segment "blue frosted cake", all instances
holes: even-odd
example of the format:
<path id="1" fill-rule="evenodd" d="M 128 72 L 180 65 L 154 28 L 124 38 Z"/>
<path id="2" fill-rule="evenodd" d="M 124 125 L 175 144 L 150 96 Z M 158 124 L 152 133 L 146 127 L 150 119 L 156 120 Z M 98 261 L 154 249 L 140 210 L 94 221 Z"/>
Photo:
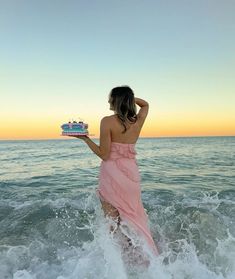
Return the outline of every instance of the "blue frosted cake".
<path id="1" fill-rule="evenodd" d="M 60 135 L 64 136 L 81 135 L 88 135 L 88 124 L 87 124 L 82 121 L 76 122 L 77 121 L 70 122 L 69 120 L 69 122 L 62 125 L 61 126 L 62 130 L 62 134 Z"/>

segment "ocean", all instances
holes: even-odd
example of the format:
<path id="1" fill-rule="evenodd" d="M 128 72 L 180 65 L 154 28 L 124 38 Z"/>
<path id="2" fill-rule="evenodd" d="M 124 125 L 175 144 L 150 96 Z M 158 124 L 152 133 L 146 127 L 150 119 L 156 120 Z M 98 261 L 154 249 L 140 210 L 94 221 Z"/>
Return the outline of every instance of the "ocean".
<path id="1" fill-rule="evenodd" d="M 0 141 L 0 279 L 102 279 L 106 278 L 119 279 L 131 278 L 148 279 L 235 279 L 235 137 L 178 137 L 176 138 L 140 138 L 136 144 L 137 160 L 141 176 L 142 201 L 149 218 L 149 224 L 153 238 L 160 251 L 160 256 L 152 262 L 147 270 L 128 268 L 124 265 L 114 241 L 106 230 L 107 224 L 103 215 L 99 200 L 95 194 L 95 189 L 98 185 L 100 159 L 81 141 L 77 139 Z"/>

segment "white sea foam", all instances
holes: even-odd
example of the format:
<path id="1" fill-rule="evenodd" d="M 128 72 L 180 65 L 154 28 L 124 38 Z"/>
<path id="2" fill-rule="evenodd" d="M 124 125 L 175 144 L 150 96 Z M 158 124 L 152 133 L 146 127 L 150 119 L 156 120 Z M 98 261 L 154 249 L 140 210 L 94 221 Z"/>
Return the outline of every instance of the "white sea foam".
<path id="1" fill-rule="evenodd" d="M 37 240 L 33 240 L 27 245 L 14 246 L 6 245 L 0 247 L 0 270 L 1 278 L 12 279 L 90 279 L 96 278 L 99 279 L 111 278 L 116 279 L 153 279 L 157 278 L 166 279 L 231 279 L 235 278 L 235 238 L 227 230 L 227 238 L 222 240 L 218 239 L 214 257 L 217 265 L 216 270 L 207 260 L 205 255 L 199 255 L 197 250 L 194 244 L 185 239 L 176 239 L 177 247 L 180 247 L 177 252 L 172 249 L 171 243 L 160 243 L 162 253 L 157 257 L 152 257 L 147 253 L 149 257 L 150 263 L 148 267 L 134 264 L 126 261 L 132 255 L 130 249 L 127 258 L 123 252 L 123 248 L 120 244 L 123 239 L 120 233 L 113 234 L 108 232 L 110 225 L 113 224 L 111 220 L 105 219 L 99 204 L 90 196 L 86 203 L 88 208 L 94 206 L 96 217 L 91 226 L 93 233 L 93 240 L 84 242 L 81 247 L 69 246 L 61 248 L 54 247 L 56 250 L 48 250 L 48 242 Z M 136 235 L 123 226 L 122 231 L 124 233 L 133 240 L 134 246 L 138 247 L 141 242 L 136 239 Z M 147 252 L 148 247 L 142 247 L 143 251 Z M 132 257 L 134 261 L 138 258 Z M 136 249 L 137 253 L 141 250 Z"/>

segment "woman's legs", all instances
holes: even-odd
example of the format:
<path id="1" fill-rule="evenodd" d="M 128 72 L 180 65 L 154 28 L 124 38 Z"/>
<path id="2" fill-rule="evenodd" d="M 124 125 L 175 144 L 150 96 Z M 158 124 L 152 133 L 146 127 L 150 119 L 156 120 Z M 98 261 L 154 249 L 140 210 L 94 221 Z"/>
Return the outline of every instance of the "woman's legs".
<path id="1" fill-rule="evenodd" d="M 119 228 L 120 222 L 121 220 L 120 215 L 118 210 L 109 203 L 104 200 L 102 200 L 100 199 L 104 213 L 105 217 L 111 217 L 117 225 L 115 229 L 111 224 L 110 229 L 110 233 L 116 233 Z M 125 254 L 131 246 L 133 248 L 131 239 L 124 234 L 122 232 L 122 237 L 123 235 L 128 243 L 129 248 L 128 247 L 124 245 L 123 247 L 123 251 Z M 146 260 L 141 258 L 137 258 L 136 260 L 136 264 L 141 265 L 139 264 L 144 264 L 145 268 L 149 266 L 149 260 Z"/>
<path id="2" fill-rule="evenodd" d="M 109 203 L 105 201 L 100 199 L 102 206 L 102 208 L 104 212 L 105 217 L 107 217 L 107 216 L 113 219 L 116 224 L 117 222 L 117 226 L 121 225 L 120 224 L 120 215 L 117 209 L 114 207 Z M 113 232 L 114 229 L 112 225 L 110 228 L 110 232 Z"/>
<path id="3" fill-rule="evenodd" d="M 102 208 L 104 212 L 105 217 L 107 217 L 107 216 L 113 219 L 115 223 L 117 223 L 116 229 L 114 231 L 114 228 L 111 224 L 110 229 L 110 233 L 114 232 L 114 234 L 119 227 L 121 219 L 120 216 L 119 211 L 109 203 L 104 200 L 102 200 L 100 199 L 102 206 Z M 131 241 L 128 237 L 124 235 L 126 237 L 129 244 L 130 247 L 132 245 Z"/>

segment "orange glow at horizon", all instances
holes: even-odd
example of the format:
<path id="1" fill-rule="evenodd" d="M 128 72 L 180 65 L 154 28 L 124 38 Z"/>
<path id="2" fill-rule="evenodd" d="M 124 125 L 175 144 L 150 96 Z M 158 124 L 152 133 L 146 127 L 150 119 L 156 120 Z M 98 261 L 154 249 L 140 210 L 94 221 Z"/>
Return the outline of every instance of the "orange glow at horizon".
<path id="1" fill-rule="evenodd" d="M 216 122 L 212 117 L 195 118 L 192 116 L 188 116 L 186 120 L 185 117 L 173 116 L 172 115 L 167 118 L 160 114 L 159 116 L 148 118 L 145 123 L 140 136 L 143 137 L 159 137 L 200 136 L 235 136 L 235 129 L 234 125 L 235 121 L 233 119 L 227 120 L 219 118 Z M 16 122 L 13 118 L 1 124 L 0 140 L 43 139 L 69 139 L 69 137 L 61 136 L 61 124 L 64 123 L 61 119 L 57 121 L 53 118 L 50 123 L 47 118 L 30 120 L 23 118 Z M 89 123 L 89 132 L 93 138 L 99 138 L 99 120 L 90 120 L 86 122 Z M 14 127 L 14 130 L 11 128 Z"/>

